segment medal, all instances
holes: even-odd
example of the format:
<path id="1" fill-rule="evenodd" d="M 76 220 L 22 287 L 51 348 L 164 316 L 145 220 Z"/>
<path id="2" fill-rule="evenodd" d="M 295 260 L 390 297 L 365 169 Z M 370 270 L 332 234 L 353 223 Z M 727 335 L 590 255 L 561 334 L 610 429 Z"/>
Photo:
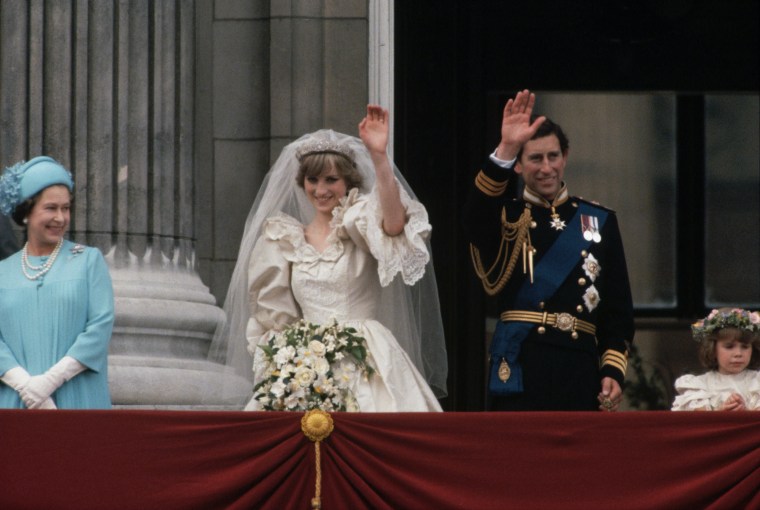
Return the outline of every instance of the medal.
<path id="1" fill-rule="evenodd" d="M 581 221 L 582 235 L 586 241 L 592 241 L 596 243 L 601 242 L 601 236 L 599 232 L 599 228 L 598 219 L 596 216 L 585 215 L 581 214 Z"/>
<path id="2" fill-rule="evenodd" d="M 552 210 L 550 226 L 554 229 L 558 231 L 562 231 L 566 226 L 565 221 L 561 220 L 559 215 L 556 211 L 552 205 L 551 211 Z"/>

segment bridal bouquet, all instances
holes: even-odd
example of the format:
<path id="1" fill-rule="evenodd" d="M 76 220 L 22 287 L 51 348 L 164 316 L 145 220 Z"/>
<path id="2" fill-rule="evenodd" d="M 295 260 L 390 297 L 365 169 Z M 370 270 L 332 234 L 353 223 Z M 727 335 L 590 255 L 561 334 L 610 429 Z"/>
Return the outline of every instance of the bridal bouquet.
<path id="1" fill-rule="evenodd" d="M 358 405 L 350 388 L 358 377 L 369 377 L 375 372 L 368 360 L 368 354 L 365 338 L 358 336 L 356 328 L 340 326 L 336 321 L 324 326 L 308 323 L 302 319 L 290 325 L 286 329 L 271 336 L 266 344 L 259 345 L 265 356 L 266 369 L 264 378 L 254 388 L 254 397 L 264 410 L 285 411 L 304 411 L 314 409 L 326 411 L 359 411 Z"/>

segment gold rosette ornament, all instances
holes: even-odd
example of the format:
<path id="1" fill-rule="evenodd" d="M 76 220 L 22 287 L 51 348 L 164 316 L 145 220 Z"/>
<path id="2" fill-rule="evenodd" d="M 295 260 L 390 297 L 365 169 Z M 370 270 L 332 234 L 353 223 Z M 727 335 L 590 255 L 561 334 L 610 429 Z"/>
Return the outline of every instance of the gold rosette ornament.
<path id="1" fill-rule="evenodd" d="M 315 496 L 311 501 L 311 509 L 321 509 L 321 469 L 320 442 L 328 437 L 334 429 L 334 423 L 332 418 L 329 413 L 318 409 L 314 409 L 305 413 L 301 420 L 301 427 L 304 434 L 308 439 L 315 443 L 315 457 L 316 471 Z"/>
<path id="2" fill-rule="evenodd" d="M 328 437 L 334 429 L 334 425 L 333 420 L 329 413 L 318 409 L 314 409 L 305 413 L 301 420 L 301 428 L 306 437 L 312 441 L 317 443 Z"/>

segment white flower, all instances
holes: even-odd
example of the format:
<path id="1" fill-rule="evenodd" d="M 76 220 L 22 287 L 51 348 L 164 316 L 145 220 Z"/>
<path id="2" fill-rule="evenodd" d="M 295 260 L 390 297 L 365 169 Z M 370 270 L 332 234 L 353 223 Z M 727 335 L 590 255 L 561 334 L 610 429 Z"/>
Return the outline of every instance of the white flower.
<path id="1" fill-rule="evenodd" d="M 279 351 L 273 356 L 273 361 L 279 365 L 285 364 L 292 360 L 296 355 L 296 349 L 291 346 L 286 346 L 278 350 Z"/>
<path id="2" fill-rule="evenodd" d="M 334 376 L 336 380 L 346 383 L 353 381 L 356 376 L 356 366 L 348 360 L 342 360 L 336 368 L 334 368 Z"/>
<path id="3" fill-rule="evenodd" d="M 330 369 L 330 365 L 328 361 L 323 357 L 314 359 L 313 369 L 318 375 L 323 376 L 328 373 Z"/>
<path id="4" fill-rule="evenodd" d="M 314 389 L 317 393 L 326 394 L 332 392 L 333 390 L 332 380 L 325 375 L 318 375 L 318 376 L 312 385 Z"/>
<path id="5" fill-rule="evenodd" d="M 273 395 L 278 398 L 282 397 L 285 394 L 286 386 L 284 383 L 279 380 L 272 384 L 269 392 Z"/>
<path id="6" fill-rule="evenodd" d="M 309 349 L 314 355 L 319 356 L 324 356 L 327 350 L 324 343 L 317 340 L 312 340 L 309 344 Z"/>
<path id="7" fill-rule="evenodd" d="M 297 367 L 294 378 L 300 386 L 304 387 L 308 387 L 316 378 L 316 373 L 310 368 L 306 366 Z"/>
<path id="8" fill-rule="evenodd" d="M 296 369 L 296 365 L 289 363 L 282 365 L 279 371 L 280 375 L 281 378 L 285 378 L 289 377 L 293 375 Z"/>
<path id="9" fill-rule="evenodd" d="M 301 388 L 286 396 L 284 400 L 284 404 L 287 409 L 294 409 L 300 405 L 301 401 L 304 396 L 304 392 L 302 388 Z"/>

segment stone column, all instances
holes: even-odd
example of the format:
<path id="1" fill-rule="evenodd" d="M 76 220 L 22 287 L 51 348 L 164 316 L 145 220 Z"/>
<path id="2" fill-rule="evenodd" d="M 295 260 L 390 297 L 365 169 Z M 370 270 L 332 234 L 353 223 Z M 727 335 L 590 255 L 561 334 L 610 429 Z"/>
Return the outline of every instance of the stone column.
<path id="1" fill-rule="evenodd" d="M 209 409 L 238 409 L 250 394 L 250 384 L 231 373 L 226 367 L 207 361 L 208 345 L 223 313 L 195 270 L 194 201 L 205 195 L 194 188 L 193 118 L 194 94 L 194 2 L 190 0 L 120 0 L 91 2 L 79 0 L 70 2 L 1 2 L 0 7 L 0 105 L 3 122 L 0 132 L 0 147 L 4 164 L 42 154 L 53 156 L 73 171 L 75 182 L 75 205 L 70 234 L 73 239 L 99 247 L 110 264 L 116 298 L 116 320 L 109 361 L 112 398 L 116 406 Z M 237 395 L 222 401 L 222 388 L 225 395 Z"/>
<path id="2" fill-rule="evenodd" d="M 300 0 L 291 2 L 272 2 L 270 9 L 271 23 L 270 34 L 270 129 L 274 159 L 279 154 L 281 146 L 306 133 L 326 128 L 358 136 L 357 125 L 364 113 L 368 99 L 368 4 L 364 1 L 335 1 L 331 0 L 311 1 Z"/>

